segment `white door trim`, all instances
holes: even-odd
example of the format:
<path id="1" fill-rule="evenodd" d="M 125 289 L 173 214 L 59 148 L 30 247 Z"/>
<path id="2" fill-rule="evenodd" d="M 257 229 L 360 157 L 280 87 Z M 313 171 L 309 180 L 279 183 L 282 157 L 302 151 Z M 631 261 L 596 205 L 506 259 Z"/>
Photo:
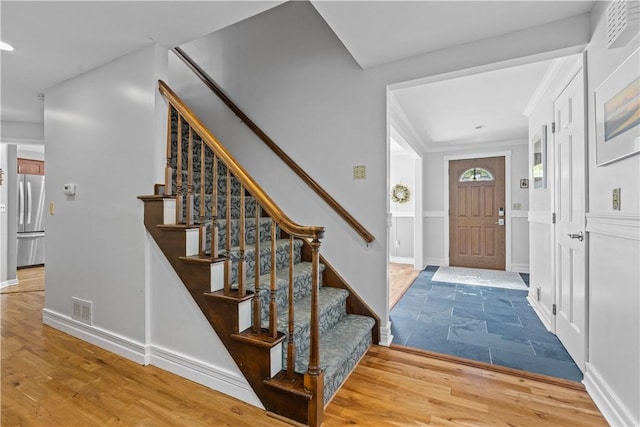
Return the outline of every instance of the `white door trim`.
<path id="1" fill-rule="evenodd" d="M 449 266 L 450 262 L 449 213 L 449 161 L 454 160 L 494 157 L 505 157 L 505 265 L 505 271 L 512 271 L 512 250 L 511 235 L 512 231 L 511 188 L 511 163 L 512 151 L 509 150 L 495 152 L 462 154 L 458 155 L 449 155 L 443 157 L 443 175 L 444 189 L 443 193 L 444 201 L 444 265 Z"/>

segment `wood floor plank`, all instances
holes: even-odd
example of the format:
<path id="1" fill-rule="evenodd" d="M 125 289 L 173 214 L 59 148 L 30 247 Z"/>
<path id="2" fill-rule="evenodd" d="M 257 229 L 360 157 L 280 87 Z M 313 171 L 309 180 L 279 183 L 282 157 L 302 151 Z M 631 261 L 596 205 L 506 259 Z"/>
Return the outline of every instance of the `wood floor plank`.
<path id="1" fill-rule="evenodd" d="M 138 426 L 287 426 L 262 410 L 152 366 L 142 366 L 42 324 L 43 291 L 21 292 L 17 289 L 1 296 L 1 358 L 0 425 L 5 426 L 35 426 L 39 427 Z M 328 427 L 349 425 L 370 426 L 532 426 L 607 426 L 606 422 L 584 389 L 562 386 L 389 348 L 373 346 L 326 408 L 324 425 Z"/>
<path id="2" fill-rule="evenodd" d="M 389 309 L 391 310 L 405 293 L 420 273 L 420 270 L 415 270 L 413 265 L 409 264 L 389 263 Z"/>

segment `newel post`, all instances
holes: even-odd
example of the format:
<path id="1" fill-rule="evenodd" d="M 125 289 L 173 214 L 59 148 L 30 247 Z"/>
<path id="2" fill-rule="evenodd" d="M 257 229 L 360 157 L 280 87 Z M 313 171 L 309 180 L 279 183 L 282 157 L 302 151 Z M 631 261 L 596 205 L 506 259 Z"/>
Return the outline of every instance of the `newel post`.
<path id="1" fill-rule="evenodd" d="M 319 239 L 315 238 L 311 241 L 312 283 L 310 326 L 311 332 L 310 337 L 309 362 L 308 369 L 304 377 L 304 384 L 305 388 L 313 393 L 313 398 L 308 407 L 308 424 L 311 426 L 320 426 L 323 421 L 324 398 L 323 394 L 324 390 L 324 374 L 320 367 L 319 330 L 319 251 L 321 243 Z"/>

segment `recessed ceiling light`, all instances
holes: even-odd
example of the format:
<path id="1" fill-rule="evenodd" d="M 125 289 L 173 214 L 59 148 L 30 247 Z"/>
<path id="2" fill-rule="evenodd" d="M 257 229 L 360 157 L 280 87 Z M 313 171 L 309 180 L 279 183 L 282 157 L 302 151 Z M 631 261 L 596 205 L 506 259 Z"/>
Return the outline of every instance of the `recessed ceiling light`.
<path id="1" fill-rule="evenodd" d="M 5 42 L 0 41 L 0 50 L 7 51 L 13 51 L 14 49 L 14 47 L 9 44 Z"/>
<path id="2" fill-rule="evenodd" d="M 479 125 L 474 128 L 477 130 L 478 130 L 482 129 L 486 127 L 485 125 Z"/>

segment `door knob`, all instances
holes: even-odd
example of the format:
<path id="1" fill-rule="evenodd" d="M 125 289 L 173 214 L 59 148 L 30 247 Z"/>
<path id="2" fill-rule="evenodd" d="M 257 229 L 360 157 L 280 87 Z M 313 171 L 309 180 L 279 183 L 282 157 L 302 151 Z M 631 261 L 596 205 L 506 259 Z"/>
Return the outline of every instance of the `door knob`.
<path id="1" fill-rule="evenodd" d="M 580 241 L 582 241 L 584 240 L 584 236 L 582 232 L 580 230 L 580 232 L 576 234 L 574 233 L 570 233 L 569 232 L 568 237 L 572 239 L 576 239 Z"/>
<path id="2" fill-rule="evenodd" d="M 504 226 L 505 222 L 504 224 L 504 219 L 500 218 L 501 219 L 497 219 L 499 220 L 494 223 L 497 224 L 501 226 Z"/>

